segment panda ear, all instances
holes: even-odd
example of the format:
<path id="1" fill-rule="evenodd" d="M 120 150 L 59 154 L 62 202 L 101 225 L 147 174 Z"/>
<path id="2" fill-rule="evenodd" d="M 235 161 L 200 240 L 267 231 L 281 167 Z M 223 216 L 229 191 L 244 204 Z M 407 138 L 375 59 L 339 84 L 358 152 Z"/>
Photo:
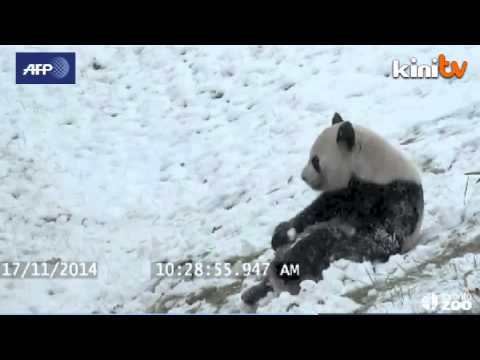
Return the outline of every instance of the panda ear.
<path id="1" fill-rule="evenodd" d="M 344 145 L 350 152 L 355 144 L 355 132 L 353 126 L 349 121 L 345 121 L 339 126 L 337 134 L 337 140 L 336 140 L 339 145 Z"/>
<path id="2" fill-rule="evenodd" d="M 343 122 L 343 120 L 341 116 L 336 112 L 333 117 L 332 120 L 332 125 L 334 125 L 338 123 Z"/>

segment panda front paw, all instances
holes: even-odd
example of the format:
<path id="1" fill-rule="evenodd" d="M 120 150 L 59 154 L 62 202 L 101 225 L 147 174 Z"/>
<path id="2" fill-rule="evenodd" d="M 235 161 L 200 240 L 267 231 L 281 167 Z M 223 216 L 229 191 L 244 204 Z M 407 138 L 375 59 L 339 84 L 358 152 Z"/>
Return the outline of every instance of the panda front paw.
<path id="1" fill-rule="evenodd" d="M 272 248 L 275 250 L 291 241 L 293 241 L 295 237 L 295 229 L 291 226 L 290 222 L 283 222 L 279 224 L 278 224 L 275 229 L 272 238 Z"/>

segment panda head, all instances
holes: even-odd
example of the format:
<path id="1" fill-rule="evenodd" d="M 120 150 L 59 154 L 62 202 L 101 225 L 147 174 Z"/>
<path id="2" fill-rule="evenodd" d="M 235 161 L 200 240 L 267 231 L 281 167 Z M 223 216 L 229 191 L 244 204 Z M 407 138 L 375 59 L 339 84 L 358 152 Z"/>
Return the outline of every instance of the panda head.
<path id="1" fill-rule="evenodd" d="M 356 142 L 356 133 L 352 124 L 348 121 L 344 121 L 338 113 L 335 113 L 332 120 L 332 125 L 324 130 L 317 138 L 311 149 L 308 162 L 302 172 L 302 178 L 312 189 L 322 191 L 329 191 L 346 187 L 352 176 L 352 156 Z"/>
<path id="2" fill-rule="evenodd" d="M 332 125 L 324 130 L 317 138 L 311 149 L 309 159 L 302 173 L 302 178 L 312 189 L 322 191 L 332 191 L 347 188 L 352 176 L 364 181 L 382 185 L 397 180 L 403 180 L 421 184 L 421 179 L 418 170 L 413 161 L 405 156 L 400 150 L 394 147 L 379 135 L 368 129 L 343 120 L 339 114 L 335 113 L 332 120 Z"/>

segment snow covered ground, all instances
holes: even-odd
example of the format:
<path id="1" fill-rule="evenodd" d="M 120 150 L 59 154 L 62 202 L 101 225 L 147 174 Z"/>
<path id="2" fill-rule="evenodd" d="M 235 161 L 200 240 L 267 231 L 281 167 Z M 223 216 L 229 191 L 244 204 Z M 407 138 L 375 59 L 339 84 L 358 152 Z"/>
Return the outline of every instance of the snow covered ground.
<path id="1" fill-rule="evenodd" d="M 299 178 L 312 142 L 336 111 L 349 120 L 374 129 L 411 156 L 422 171 L 426 205 L 421 244 L 407 254 L 394 256 L 385 264 L 357 263 L 341 260 L 333 263 L 319 283 L 305 281 L 298 297 L 286 293 L 262 299 L 256 313 L 427 312 L 421 302 L 432 293 L 451 294 L 470 293 L 473 306 L 468 312 L 480 312 L 480 186 L 472 175 L 466 192 L 466 172 L 480 169 L 480 46 L 147 46 L 142 47 L 68 46 L 0 46 L 0 261 L 98 261 L 98 279 L 0 279 L 0 313 L 120 313 L 157 312 L 180 313 L 239 313 L 256 311 L 242 305 L 239 294 L 256 279 L 150 279 L 151 261 L 271 261 L 270 239 L 274 226 L 303 209 L 316 195 Z M 15 85 L 15 51 L 76 51 L 77 60 L 77 85 Z M 393 58 L 405 63 L 414 55 L 422 65 L 443 52 L 449 59 L 470 61 L 463 79 L 412 80 L 394 79 L 390 76 Z"/>

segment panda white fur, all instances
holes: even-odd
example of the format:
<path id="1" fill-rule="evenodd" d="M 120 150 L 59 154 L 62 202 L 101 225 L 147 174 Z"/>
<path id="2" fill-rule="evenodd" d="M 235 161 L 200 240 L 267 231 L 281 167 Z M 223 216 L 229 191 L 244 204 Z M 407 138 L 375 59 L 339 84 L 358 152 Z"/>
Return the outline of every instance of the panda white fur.
<path id="1" fill-rule="evenodd" d="M 263 281 L 242 294 L 243 302 L 253 304 L 272 290 L 278 292 L 286 290 L 293 294 L 298 293 L 300 282 L 307 279 L 319 280 L 330 262 L 343 258 L 355 261 L 386 261 L 390 255 L 410 250 L 417 243 L 423 218 L 424 200 L 420 175 L 415 165 L 397 149 L 369 129 L 344 121 L 337 112 L 332 119 L 332 124 L 319 135 L 311 149 L 309 159 L 302 173 L 302 178 L 312 189 L 322 191 L 319 197 L 309 206 L 290 220 L 277 225 L 272 238 L 272 246 L 277 252 Z M 299 265 L 300 275 L 294 278 L 279 276 L 279 269 L 285 264 Z M 293 227 L 295 235 L 293 239 L 288 234 Z"/>

